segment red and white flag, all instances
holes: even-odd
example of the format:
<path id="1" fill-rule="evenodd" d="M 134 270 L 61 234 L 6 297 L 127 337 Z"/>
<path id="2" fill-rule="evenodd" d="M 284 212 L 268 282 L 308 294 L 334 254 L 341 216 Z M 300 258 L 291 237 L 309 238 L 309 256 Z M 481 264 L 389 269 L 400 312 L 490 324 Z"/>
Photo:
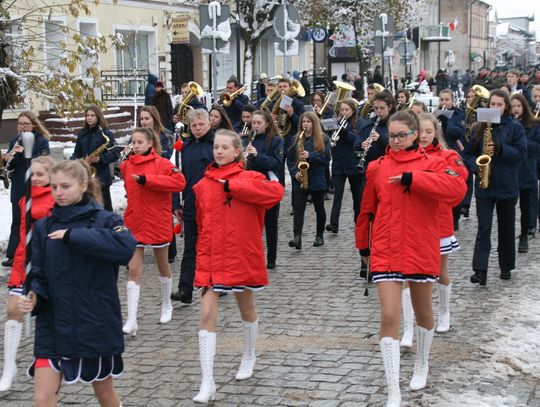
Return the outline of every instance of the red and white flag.
<path id="1" fill-rule="evenodd" d="M 451 31 L 455 31 L 457 27 L 458 23 L 458 18 L 456 17 L 453 22 L 449 23 L 449 27 Z"/>

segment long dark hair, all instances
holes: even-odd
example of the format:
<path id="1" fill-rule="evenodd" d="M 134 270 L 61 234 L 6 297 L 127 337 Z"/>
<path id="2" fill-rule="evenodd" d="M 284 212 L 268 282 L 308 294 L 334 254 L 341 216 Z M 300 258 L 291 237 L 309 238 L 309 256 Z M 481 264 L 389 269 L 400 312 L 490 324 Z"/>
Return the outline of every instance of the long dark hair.
<path id="1" fill-rule="evenodd" d="M 525 128 L 530 129 L 537 125 L 538 122 L 533 115 L 531 111 L 528 103 L 525 97 L 521 94 L 515 94 L 511 96 L 511 101 L 515 100 L 519 101 L 522 107 L 523 112 L 522 116 L 518 118 L 518 119 Z"/>
<path id="2" fill-rule="evenodd" d="M 317 115 L 313 112 L 306 112 L 302 114 L 299 120 L 298 132 L 295 139 L 294 146 L 297 143 L 299 134 L 302 133 L 302 122 L 304 118 L 305 118 L 311 121 L 313 130 L 312 129 L 313 150 L 317 152 L 325 152 L 325 136 L 322 131 L 320 121 Z"/>
<path id="3" fill-rule="evenodd" d="M 252 115 L 258 115 L 262 116 L 267 126 L 265 141 L 265 144 L 268 145 L 271 141 L 273 137 L 277 135 L 279 131 L 276 125 L 270 112 L 267 108 L 254 111 Z"/>
<path id="4" fill-rule="evenodd" d="M 383 91 L 376 94 L 373 98 L 372 106 L 374 101 L 382 101 L 386 103 L 389 108 L 389 116 L 396 112 L 396 102 L 394 98 L 390 92 L 386 90 L 383 90 Z"/>
<path id="5" fill-rule="evenodd" d="M 503 114 L 501 118 L 511 116 L 511 110 L 510 97 L 509 93 L 504 90 L 500 89 L 496 89 L 491 91 L 488 103 L 489 108 L 491 100 L 495 96 L 500 97 L 504 99 L 505 107 Z M 487 127 L 487 123 L 483 122 L 479 122 L 474 125 L 472 131 L 475 135 L 474 140 L 474 146 L 478 147 L 479 144 L 483 142 L 483 135 Z"/>
<path id="6" fill-rule="evenodd" d="M 216 105 L 211 108 L 211 109 L 209 113 L 213 110 L 215 110 L 219 112 L 221 116 L 221 118 L 220 122 L 215 130 L 220 129 L 234 130 L 231 122 L 226 112 L 223 107 Z"/>
<path id="7" fill-rule="evenodd" d="M 103 129 L 107 128 L 108 124 L 103 114 L 102 110 L 98 107 L 94 105 L 92 105 L 85 108 L 84 113 L 85 117 L 84 126 L 83 128 L 86 130 L 90 130 L 90 126 L 86 120 L 86 115 L 88 111 L 90 111 L 94 112 L 98 120 L 98 125 Z"/>

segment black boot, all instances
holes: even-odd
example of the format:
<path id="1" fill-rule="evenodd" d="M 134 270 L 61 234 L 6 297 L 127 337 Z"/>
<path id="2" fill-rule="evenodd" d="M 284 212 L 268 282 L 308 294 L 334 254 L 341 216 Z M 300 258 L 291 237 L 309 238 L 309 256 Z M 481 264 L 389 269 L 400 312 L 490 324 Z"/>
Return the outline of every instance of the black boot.
<path id="1" fill-rule="evenodd" d="M 289 245 L 290 247 L 294 247 L 298 250 L 301 250 L 302 246 L 301 237 L 301 235 L 295 235 L 293 239 L 289 241 Z"/>
<path id="2" fill-rule="evenodd" d="M 469 216 L 469 207 L 467 206 L 462 206 L 461 209 L 461 214 L 464 218 L 468 218 Z"/>
<path id="3" fill-rule="evenodd" d="M 361 263 L 360 276 L 362 278 L 366 278 L 367 274 L 367 264 L 363 262 Z"/>
<path id="4" fill-rule="evenodd" d="M 531 237 L 531 239 L 535 237 L 535 233 L 536 229 L 535 227 L 529 227 L 528 230 L 527 234 L 530 239 Z"/>
<path id="5" fill-rule="evenodd" d="M 520 235 L 519 237 L 518 252 L 521 253 L 526 253 L 529 251 L 528 242 L 528 236 L 526 235 Z"/>
<path id="6" fill-rule="evenodd" d="M 315 240 L 313 244 L 314 247 L 318 247 L 324 245 L 324 239 L 323 235 L 317 235 Z"/>
<path id="7" fill-rule="evenodd" d="M 329 224 L 325 226 L 326 231 L 334 233 L 338 233 L 338 227 L 337 225 Z"/>
<path id="8" fill-rule="evenodd" d="M 470 278 L 471 283 L 476 284 L 478 284 L 482 286 L 485 286 L 487 281 L 487 271 L 481 270 L 477 271 L 475 271 L 473 275 Z"/>
<path id="9" fill-rule="evenodd" d="M 13 258 L 8 257 L 6 260 L 2 261 L 1 265 L 5 267 L 12 267 L 13 265 Z"/>
<path id="10" fill-rule="evenodd" d="M 509 270 L 501 270 L 500 277 L 500 279 L 505 280 L 510 280 L 511 278 L 511 271 Z"/>

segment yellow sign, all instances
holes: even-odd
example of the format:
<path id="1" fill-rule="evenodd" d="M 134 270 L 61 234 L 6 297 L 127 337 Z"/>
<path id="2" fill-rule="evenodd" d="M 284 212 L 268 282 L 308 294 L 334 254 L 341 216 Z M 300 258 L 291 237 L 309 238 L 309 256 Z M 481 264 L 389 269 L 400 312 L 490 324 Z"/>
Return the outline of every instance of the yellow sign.
<path id="1" fill-rule="evenodd" d="M 171 27 L 172 37 L 172 44 L 185 44 L 189 43 L 189 33 L 188 24 L 191 17 L 187 14 L 183 14 L 177 16 L 172 19 Z"/>

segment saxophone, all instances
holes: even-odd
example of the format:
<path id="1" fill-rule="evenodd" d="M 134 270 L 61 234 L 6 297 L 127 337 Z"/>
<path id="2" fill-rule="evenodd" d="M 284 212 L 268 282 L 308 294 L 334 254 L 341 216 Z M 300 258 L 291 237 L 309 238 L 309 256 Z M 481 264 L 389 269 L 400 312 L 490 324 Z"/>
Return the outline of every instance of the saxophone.
<path id="1" fill-rule="evenodd" d="M 300 188 L 304 190 L 308 190 L 308 170 L 310 166 L 308 162 L 301 158 L 304 152 L 304 141 L 305 131 L 302 131 L 298 136 L 297 146 L 296 147 L 296 155 L 297 167 L 299 171 L 299 175 L 298 180 L 300 184 Z"/>
<path id="2" fill-rule="evenodd" d="M 92 162 L 92 159 L 98 157 L 106 150 L 108 150 L 109 138 L 104 134 L 102 129 L 100 128 L 104 141 L 105 142 L 101 145 L 95 150 L 90 154 L 88 155 L 83 159 L 90 167 L 92 177 L 95 177 L 97 172 L 95 167 Z"/>
<path id="3" fill-rule="evenodd" d="M 478 168 L 477 172 L 477 176 L 479 180 L 479 188 L 483 189 L 487 189 L 489 186 L 489 180 L 491 173 L 491 169 L 492 153 L 488 153 L 488 148 L 490 144 L 492 144 L 493 137 L 492 136 L 492 126 L 489 121 L 483 135 L 484 138 L 483 143 L 483 154 L 479 156 L 476 160 L 476 164 Z"/>

